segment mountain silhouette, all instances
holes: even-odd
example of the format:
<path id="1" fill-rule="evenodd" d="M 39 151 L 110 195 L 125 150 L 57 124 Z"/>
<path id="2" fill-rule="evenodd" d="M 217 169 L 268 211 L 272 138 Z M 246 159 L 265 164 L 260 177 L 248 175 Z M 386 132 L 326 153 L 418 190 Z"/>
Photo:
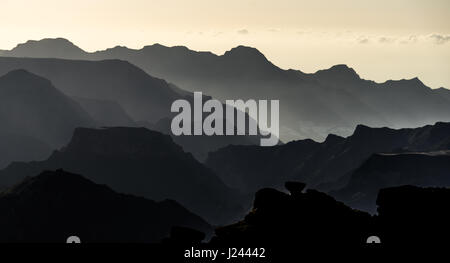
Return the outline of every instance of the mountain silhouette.
<path id="1" fill-rule="evenodd" d="M 164 117 L 171 116 L 170 109 L 172 102 L 182 97 L 172 90 L 164 80 L 151 77 L 143 71 L 135 66 L 127 62 L 118 60 L 96 61 L 65 60 L 57 59 L 7 58 L 9 57 L 0 57 L 0 74 L 16 69 L 24 69 L 48 79 L 61 91 L 70 96 L 88 99 L 105 100 L 119 103 L 128 114 L 136 121 L 146 121 L 155 122 Z"/>
<path id="2" fill-rule="evenodd" d="M 442 87 L 437 89 L 436 88 L 436 92 L 442 96 L 444 98 L 449 101 L 450 101 L 450 90 Z"/>
<path id="3" fill-rule="evenodd" d="M 347 185 L 343 188 L 331 194 L 340 200 L 351 206 L 362 210 L 376 212 L 375 200 L 379 189 L 396 186 L 405 185 L 410 185 L 426 187 L 434 186 L 445 187 L 450 187 L 450 179 L 449 175 L 450 169 L 450 150 L 449 151 L 406 153 L 374 154 L 357 169 L 353 172 Z"/>
<path id="4" fill-rule="evenodd" d="M 14 70 L 0 77 L 0 114 L 1 132 L 32 137 L 33 137 L 53 147 L 59 147 L 68 142 L 75 127 L 90 127 L 95 126 L 95 122 L 85 110 L 77 103 L 54 87 L 50 81 L 25 70 Z"/>
<path id="5" fill-rule="evenodd" d="M 185 151 L 192 153 L 197 160 L 204 162 L 207 157 L 209 152 L 212 152 L 229 145 L 255 145 L 260 144 L 261 136 L 259 135 L 238 135 L 216 136 L 201 135 L 191 136 L 183 136 L 185 135 L 177 136 L 173 135 L 171 129 L 171 118 L 161 118 L 157 123 L 140 122 L 144 127 L 171 135 L 175 143 L 183 147 Z M 223 117 L 216 121 L 221 122 L 224 129 L 232 124 L 227 121 L 226 114 L 227 110 L 232 106 L 226 104 L 222 104 L 223 110 Z M 194 103 L 194 99 L 193 94 L 182 90 L 177 87 L 173 87 L 177 92 L 193 105 Z M 193 110 L 191 113 L 191 121 L 190 125 L 192 131 L 194 129 L 195 118 Z M 202 101 L 204 106 L 206 101 L 213 99 L 211 96 L 203 95 Z M 250 119 L 249 114 L 245 111 L 245 122 L 249 123 Z M 233 108 L 235 121 L 237 118 L 237 109 Z M 203 122 L 208 115 L 203 113 L 202 118 L 201 126 Z M 234 134 L 237 134 L 237 127 L 234 123 Z M 246 125 L 244 134 L 248 134 L 248 125 Z"/>
<path id="6" fill-rule="evenodd" d="M 106 186 L 96 184 L 78 175 L 59 170 L 55 171 L 45 171 L 36 176 L 28 178 L 16 185 L 0 193 L 0 208 L 2 212 L 0 216 L 0 242 L 17 243 L 64 243 L 69 236 L 77 235 L 83 243 L 115 242 L 122 243 L 155 243 L 168 236 L 172 227 L 179 226 L 194 228 L 206 233 L 211 232 L 211 226 L 198 216 L 193 214 L 174 201 L 168 200 L 157 202 L 139 197 L 117 193 Z"/>
<path id="7" fill-rule="evenodd" d="M 23 68 L 51 80 L 57 88 L 74 99 L 89 113 L 99 126 L 138 126 L 155 127 L 164 133 L 171 134 L 170 125 L 170 119 L 176 114 L 171 112 L 171 104 L 178 99 L 185 99 L 193 103 L 193 94 L 183 90 L 160 79 L 153 78 L 138 68 L 127 62 L 118 60 L 96 61 L 86 61 L 51 59 L 14 58 L 0 57 L 0 72 Z M 174 138 L 185 150 L 194 154 L 196 158 L 203 161 L 209 152 L 230 144 L 252 144 L 259 143 L 259 136 L 181 136 Z M 204 101 L 212 98 L 204 95 Z"/>
<path id="8" fill-rule="evenodd" d="M 431 151 L 450 150 L 450 123 L 439 122 L 434 125 L 428 125 L 420 128 L 409 129 L 372 128 L 362 125 L 358 125 L 352 136 L 345 138 L 330 134 L 323 143 L 306 140 L 296 141 L 274 147 L 246 146 L 229 146 L 209 154 L 205 164 L 213 170 L 227 184 L 244 192 L 252 192 L 265 187 L 281 187 L 284 181 L 290 180 L 303 181 L 312 187 L 327 191 L 344 187 L 348 181 L 352 172 L 356 169 L 375 153 Z"/>
<path id="9" fill-rule="evenodd" d="M 50 57 L 57 58 L 78 59 L 83 56 L 87 56 L 87 53 L 66 39 L 62 38 L 56 38 L 54 39 L 48 38 L 37 41 L 31 39 L 25 43 L 16 45 L 16 47 L 9 51 L 4 51 L 1 55 L 5 56 L 28 57 Z"/>
<path id="10" fill-rule="evenodd" d="M 310 74 L 292 70 L 283 70 L 272 64 L 256 49 L 241 46 L 233 49 L 220 56 L 205 52 L 197 52 L 179 47 L 170 48 L 156 45 L 141 49 L 118 53 L 109 50 L 93 53 L 90 59 L 118 58 L 130 61 L 153 75 L 164 78 L 189 91 L 201 89 L 204 93 L 223 100 L 232 98 L 253 99 L 280 99 L 281 140 L 288 141 L 293 139 L 310 138 L 321 141 L 330 133 L 348 137 L 357 125 L 362 123 L 366 125 L 378 127 L 387 126 L 395 128 L 416 127 L 440 121 L 449 121 L 450 106 L 438 93 L 426 87 L 416 79 L 378 83 L 361 79 L 354 70 L 344 65 L 333 66 L 329 69 Z"/>
<path id="11" fill-rule="evenodd" d="M 138 50 L 118 47 L 90 53 L 82 51 L 64 54 L 52 53 L 44 57 L 74 58 L 91 60 L 118 59 L 127 60 L 154 76 L 164 79 L 188 91 L 199 91 L 219 99 L 280 99 L 280 125 L 282 141 L 309 138 L 320 141 L 324 140 L 328 134 L 332 133 L 342 136 L 349 136 L 358 124 L 362 124 L 374 127 L 388 126 L 394 128 L 417 127 L 441 121 L 450 121 L 450 105 L 440 92 L 427 87 L 417 78 L 408 80 L 388 81 L 382 83 L 361 79 L 353 69 L 345 65 L 339 65 L 311 74 L 307 74 L 297 70 L 284 70 L 271 63 L 264 55 L 255 48 L 240 46 L 234 48 L 222 55 L 216 55 L 210 52 L 197 52 L 181 46 L 171 47 L 155 44 Z M 7 56 L 21 56 L 25 54 L 36 57 L 42 57 L 38 42 L 27 43 L 27 52 L 14 50 L 7 52 Z M 73 45 L 67 41 L 55 40 L 65 49 Z M 42 43 L 46 43 L 52 40 L 46 39 Z"/>
<path id="12" fill-rule="evenodd" d="M 55 151 L 47 160 L 39 162 L 21 163 L 17 162 L 10 165 L 0 172 L 0 185 L 9 186 L 18 182 L 28 176 L 34 176 L 44 170 L 54 170 L 59 168 L 82 175 L 96 183 L 107 185 L 116 191 L 145 197 L 154 200 L 172 199 L 180 202 L 183 206 L 204 218 L 209 222 L 217 224 L 233 221 L 242 211 L 242 197 L 228 187 L 207 168 L 194 159 L 192 155 L 183 151 L 181 147 L 174 143 L 170 136 L 143 128 L 118 127 L 98 129 L 77 128 L 69 144 L 59 151 Z"/>

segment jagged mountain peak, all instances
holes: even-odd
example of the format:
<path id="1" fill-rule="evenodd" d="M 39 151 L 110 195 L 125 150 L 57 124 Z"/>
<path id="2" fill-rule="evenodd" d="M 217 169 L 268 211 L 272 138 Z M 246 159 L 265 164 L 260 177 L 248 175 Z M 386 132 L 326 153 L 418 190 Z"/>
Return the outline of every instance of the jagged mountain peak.
<path id="1" fill-rule="evenodd" d="M 361 78 L 360 77 L 353 68 L 350 67 L 345 64 L 340 64 L 332 66 L 328 69 L 318 71 L 314 74 L 320 77 L 324 77 L 333 79 L 346 80 L 358 80 Z"/>
<path id="2" fill-rule="evenodd" d="M 417 91 L 426 90 L 431 90 L 431 88 L 425 85 L 418 77 L 415 77 L 410 79 L 390 80 L 385 81 L 387 82 L 382 83 L 383 86 L 391 88 L 414 90 L 419 90 Z"/>
<path id="3" fill-rule="evenodd" d="M 249 59 L 254 58 L 267 60 L 265 56 L 257 49 L 252 47 L 241 45 L 238 46 L 230 50 L 225 52 L 223 56 L 226 57 L 231 57 L 235 58 L 237 57 L 241 59 Z"/>
<path id="4" fill-rule="evenodd" d="M 0 76 L 0 80 L 3 84 L 7 83 L 13 85 L 17 87 L 23 86 L 23 84 L 31 84 L 35 87 L 37 83 L 50 86 L 51 84 L 49 80 L 37 75 L 30 72 L 24 69 L 17 69 L 15 70 L 9 71 L 9 72 L 2 76 Z"/>
<path id="5" fill-rule="evenodd" d="M 326 144 L 332 144 L 346 140 L 344 139 L 346 138 L 333 134 L 329 134 L 326 138 L 324 142 Z"/>
<path id="6" fill-rule="evenodd" d="M 366 132 L 368 132 L 374 129 L 375 128 L 372 128 L 368 126 L 362 124 L 358 124 L 355 129 L 353 135 L 362 134 Z"/>
<path id="7" fill-rule="evenodd" d="M 34 44 L 57 44 L 71 46 L 75 46 L 72 42 L 65 38 L 58 37 L 60 38 L 46 38 L 39 40 L 29 40 L 24 43 L 18 44 L 16 47 L 24 46 Z"/>
<path id="8" fill-rule="evenodd" d="M 0 77 L 1 80 L 7 81 L 9 80 L 17 82 L 19 81 L 23 83 L 31 81 L 44 81 L 48 83 L 51 83 L 46 79 L 44 78 L 32 73 L 27 70 L 23 69 L 16 69 L 10 71 L 4 75 Z"/>
<path id="9" fill-rule="evenodd" d="M 67 195 L 68 191 L 79 191 L 76 189 L 81 189 L 85 192 L 89 190 L 98 190 L 107 191 L 111 193 L 113 191 L 105 186 L 97 185 L 94 184 L 90 181 L 79 175 L 73 174 L 65 171 L 61 169 L 59 169 L 55 171 L 44 171 L 40 174 L 36 176 L 26 178 L 21 182 L 2 193 L 2 195 L 30 195 L 37 194 L 41 191 L 45 191 L 47 193 L 58 191 L 64 191 Z"/>
<path id="10" fill-rule="evenodd" d="M 153 51 L 164 52 L 162 51 L 171 52 L 177 51 L 180 52 L 187 52 L 185 53 L 193 52 L 197 52 L 192 50 L 191 50 L 185 46 L 183 46 L 179 45 L 170 47 L 163 45 L 159 43 L 154 43 L 156 44 L 148 45 L 145 46 L 141 49 L 144 51 Z"/>
<path id="11" fill-rule="evenodd" d="M 73 58 L 77 58 L 86 54 L 86 52 L 68 40 L 64 38 L 45 38 L 40 40 L 30 40 L 24 43 L 18 45 L 9 52 L 15 56 L 32 57 L 54 57 Z"/>

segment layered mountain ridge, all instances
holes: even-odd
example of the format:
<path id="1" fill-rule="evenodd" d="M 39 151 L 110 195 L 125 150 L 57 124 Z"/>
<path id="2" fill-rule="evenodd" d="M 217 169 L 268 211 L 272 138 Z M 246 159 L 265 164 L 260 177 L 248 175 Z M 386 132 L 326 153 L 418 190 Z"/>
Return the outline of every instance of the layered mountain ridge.
<path id="1" fill-rule="evenodd" d="M 352 136 L 345 138 L 330 134 L 322 144 L 311 140 L 303 140 L 291 142 L 286 144 L 268 148 L 256 146 L 229 146 L 209 154 L 206 164 L 226 183 L 245 192 L 253 192 L 261 188 L 281 186 L 283 181 L 292 180 L 303 181 L 312 187 L 327 191 L 344 187 L 348 181 L 353 171 L 361 165 L 374 154 L 381 153 L 450 150 L 450 123 L 439 122 L 434 125 L 430 125 L 414 129 L 371 128 L 363 125 L 358 125 Z M 411 178 L 411 182 L 415 179 Z"/>
<path id="2" fill-rule="evenodd" d="M 181 46 L 167 47 L 158 44 L 147 46 L 139 50 L 120 47 L 89 53 L 82 51 L 75 53 L 60 54 L 51 51 L 49 39 L 38 42 L 28 42 L 26 51 L 21 47 L 6 52 L 2 56 L 31 57 L 52 57 L 89 60 L 120 59 L 129 61 L 152 75 L 166 80 L 189 91 L 199 91 L 219 99 L 280 99 L 280 125 L 282 141 L 311 138 L 322 142 L 330 132 L 343 136 L 349 136 L 359 123 L 379 128 L 385 126 L 396 128 L 418 127 L 440 121 L 450 121 L 450 108 L 447 97 L 442 95 L 441 91 L 431 90 L 416 78 L 409 80 L 388 81 L 381 83 L 361 79 L 353 69 L 345 65 L 339 65 L 311 74 L 307 74 L 297 70 L 283 70 L 273 64 L 255 48 L 240 46 L 234 48 L 222 55 L 216 55 L 210 52 L 197 52 Z M 69 49 L 73 44 L 58 40 L 59 43 Z M 49 46 L 47 52 L 41 52 L 44 46 Z"/>
<path id="3" fill-rule="evenodd" d="M 143 128 L 117 127 L 99 129 L 77 128 L 69 144 L 59 151 L 55 151 L 46 161 L 23 163 L 13 163 L 0 172 L 0 186 L 7 187 L 16 183 L 28 176 L 34 176 L 44 170 L 62 169 L 82 175 L 96 183 L 105 184 L 116 191 L 145 197 L 153 200 L 174 199 L 190 210 L 212 223 L 217 224 L 228 222 L 243 213 L 243 197 L 228 187 L 210 170 L 194 159 L 192 155 L 183 151 L 181 147 L 174 143 L 170 136 Z"/>
<path id="4" fill-rule="evenodd" d="M 211 233 L 211 226 L 202 219 L 188 211 L 175 201 L 169 200 L 158 202 L 134 196 L 116 193 L 106 186 L 96 184 L 78 175 L 58 170 L 56 171 L 45 171 L 33 177 L 28 178 L 14 186 L 0 193 L 0 208 L 3 212 L 0 215 L 1 242 L 15 243 L 19 242 L 34 243 L 64 243 L 69 236 L 77 235 L 83 243 L 157 243 L 168 236 L 172 227 L 178 226 L 189 227 L 207 233 Z"/>
<path id="5" fill-rule="evenodd" d="M 58 148 L 67 143 L 73 131 L 77 127 L 95 127 L 97 123 L 78 103 L 55 88 L 51 82 L 41 77 L 24 70 L 14 70 L 0 77 L 0 168 L 1 168 L 13 161 L 24 161 L 41 160 L 47 158 L 50 154 L 52 149 Z"/>

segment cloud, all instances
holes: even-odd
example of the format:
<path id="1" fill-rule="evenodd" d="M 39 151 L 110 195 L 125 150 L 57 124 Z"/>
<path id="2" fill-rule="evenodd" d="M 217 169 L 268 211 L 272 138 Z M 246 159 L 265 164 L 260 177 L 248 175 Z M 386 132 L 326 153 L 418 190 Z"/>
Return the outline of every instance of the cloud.
<path id="1" fill-rule="evenodd" d="M 379 37 L 378 41 L 381 43 L 388 43 L 386 44 L 392 43 L 396 41 L 396 39 L 391 37 Z"/>
<path id="2" fill-rule="evenodd" d="M 433 34 L 429 36 L 436 44 L 444 44 L 450 41 L 450 35 L 443 35 L 437 34 Z"/>
<path id="3" fill-rule="evenodd" d="M 369 38 L 365 37 L 362 37 L 358 38 L 358 43 L 362 44 L 366 44 L 369 43 Z"/>
<path id="4" fill-rule="evenodd" d="M 242 30 L 238 30 L 237 33 L 240 34 L 245 35 L 249 34 L 249 31 L 246 29 L 240 29 Z"/>
<path id="5" fill-rule="evenodd" d="M 400 44 L 409 44 L 413 43 L 412 44 L 416 43 L 419 39 L 420 38 L 416 35 L 411 35 L 409 36 L 400 38 L 399 41 Z"/>

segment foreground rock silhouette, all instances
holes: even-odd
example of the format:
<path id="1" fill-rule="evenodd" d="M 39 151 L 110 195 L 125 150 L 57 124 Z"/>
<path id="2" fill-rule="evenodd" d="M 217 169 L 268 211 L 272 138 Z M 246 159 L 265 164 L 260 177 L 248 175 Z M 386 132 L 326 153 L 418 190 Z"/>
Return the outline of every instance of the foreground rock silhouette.
<path id="1" fill-rule="evenodd" d="M 328 247 L 334 246 L 360 247 L 365 245 L 368 237 L 374 235 L 379 237 L 385 246 L 429 244 L 446 244 L 450 228 L 448 223 L 450 219 L 450 189 L 440 188 L 422 188 L 411 186 L 404 186 L 381 189 L 377 200 L 378 208 L 378 215 L 372 216 L 364 212 L 352 209 L 334 199 L 326 194 L 313 190 L 302 191 L 304 184 L 287 183 L 286 187 L 292 192 L 289 194 L 268 188 L 260 190 L 256 194 L 252 211 L 240 222 L 216 229 L 216 236 L 211 240 L 211 244 L 217 246 L 263 246 L 286 252 L 290 249 L 306 246 Z"/>

